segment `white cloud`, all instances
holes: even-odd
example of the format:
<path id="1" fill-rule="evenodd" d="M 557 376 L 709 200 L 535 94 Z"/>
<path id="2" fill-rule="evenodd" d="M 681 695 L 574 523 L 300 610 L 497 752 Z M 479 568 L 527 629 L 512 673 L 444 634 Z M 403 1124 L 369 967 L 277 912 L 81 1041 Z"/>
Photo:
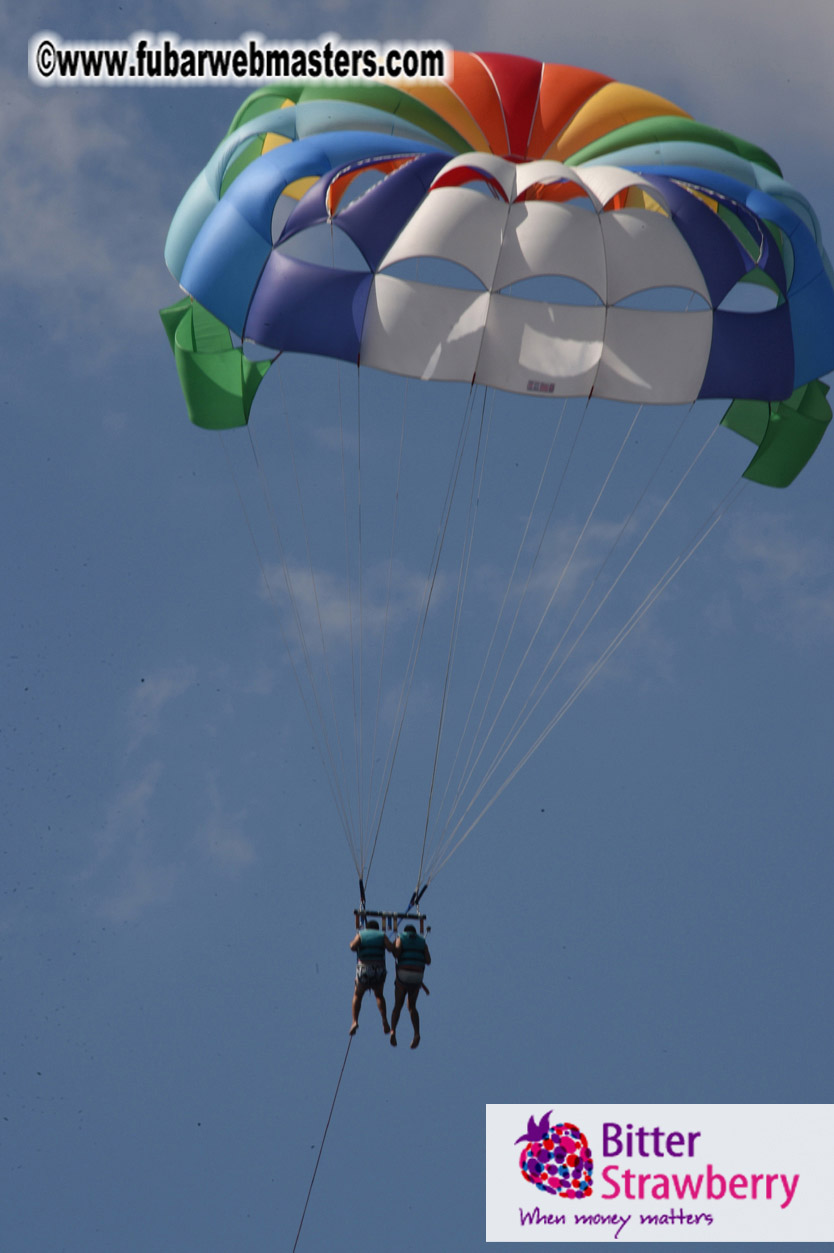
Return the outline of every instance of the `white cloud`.
<path id="1" fill-rule="evenodd" d="M 336 656 L 344 656 L 352 628 L 358 645 L 360 622 L 360 604 L 358 579 L 353 579 L 349 592 L 345 575 L 333 575 L 329 570 L 288 564 L 289 581 L 305 640 L 313 652 L 320 652 L 322 633 L 329 653 L 332 647 Z M 426 587 L 426 577 L 409 570 L 400 562 L 395 561 L 390 568 L 390 589 L 388 563 L 378 563 L 363 572 L 361 613 L 364 636 L 367 642 L 381 640 L 387 622 L 389 631 L 394 632 L 406 625 L 413 629 Z M 274 596 L 284 607 L 284 623 L 288 638 L 295 640 L 297 634 L 295 619 L 282 567 L 276 564 L 266 568 L 268 582 Z M 445 589 L 445 580 L 438 577 L 432 603 L 439 601 Z"/>
<path id="2" fill-rule="evenodd" d="M 317 426 L 312 433 L 315 444 L 325 452 L 348 456 L 352 459 L 355 459 L 358 447 L 358 441 L 354 428 L 346 429 L 337 425 Z"/>
<path id="3" fill-rule="evenodd" d="M 171 702 L 186 693 L 196 681 L 196 669 L 188 664 L 177 668 L 169 668 L 150 674 L 141 680 L 132 694 L 128 711 L 129 751 L 134 751 L 147 737 L 158 732 L 162 712 Z"/>
<path id="4" fill-rule="evenodd" d="M 76 876 L 79 882 L 88 883 L 93 894 L 96 912 L 114 922 L 130 922 L 151 909 L 173 904 L 187 884 L 193 886 L 206 866 L 233 874 L 251 867 L 257 859 L 254 843 L 245 833 L 246 810 L 226 813 L 218 786 L 211 781 L 208 788 L 208 816 L 191 838 L 180 829 L 177 839 L 171 830 L 170 801 L 163 792 L 165 773 L 162 763 L 154 760 L 121 785 L 107 807 L 101 828 L 93 834 L 94 853 L 89 865 Z"/>
<path id="5" fill-rule="evenodd" d="M 240 686 L 240 692 L 245 695 L 268 697 L 274 692 L 278 681 L 278 673 L 274 668 L 264 665 L 260 665 L 249 679 L 244 679 Z"/>
<path id="6" fill-rule="evenodd" d="M 181 868 L 174 865 L 164 865 L 152 860 L 147 849 L 140 842 L 135 845 L 126 864 L 119 875 L 118 886 L 106 895 L 100 906 L 100 914 L 115 923 L 133 921 L 149 909 L 168 904 L 173 899 L 182 874 Z"/>
<path id="7" fill-rule="evenodd" d="M 153 761 L 136 777 L 122 786 L 108 806 L 102 828 L 94 835 L 97 848 L 97 863 L 106 860 L 121 846 L 125 838 L 138 831 L 145 825 L 150 807 L 156 795 L 163 767 L 160 761 Z"/>
<path id="8" fill-rule="evenodd" d="M 77 877 L 79 881 L 93 884 L 96 912 L 114 922 L 132 921 L 148 908 L 167 903 L 172 899 L 182 870 L 169 860 L 159 859 L 153 851 L 152 832 L 153 828 L 152 813 L 163 773 L 162 763 L 154 760 L 133 778 L 123 784 L 108 805 L 102 827 L 92 836 L 95 854 L 90 864 Z"/>
<path id="9" fill-rule="evenodd" d="M 216 783 L 212 782 L 209 786 L 210 815 L 197 834 L 196 845 L 201 855 L 218 868 L 231 871 L 245 869 L 256 861 L 256 852 L 254 843 L 244 832 L 246 817 L 246 809 L 230 814 L 225 812 Z"/>
<path id="10" fill-rule="evenodd" d="M 193 7 L 182 3 L 167 4 L 164 9 L 164 29 L 174 29 L 184 37 L 207 39 L 231 39 L 250 31 L 264 33 L 270 38 L 289 38 L 300 41 L 315 38 L 335 18 L 341 23 L 342 16 L 347 16 L 349 0 L 287 0 L 278 8 L 268 0 L 248 0 L 243 10 L 232 7 L 220 0 L 201 0 L 198 18 L 195 22 Z"/>
<path id="11" fill-rule="evenodd" d="M 0 75 L 0 160 L 3 213 L 0 217 L 0 275 L 6 289 L 37 303 L 35 335 L 42 343 L 86 340 L 86 352 L 79 365 L 99 363 L 103 355 L 122 353 L 127 334 L 158 334 L 154 311 L 172 293 L 160 254 L 170 213 L 162 195 L 161 154 L 154 159 L 151 131 L 134 99 L 116 90 L 40 88 L 6 74 Z"/>
<path id="12" fill-rule="evenodd" d="M 737 586 L 744 600 L 756 607 L 755 626 L 807 644 L 813 640 L 830 639 L 834 628 L 834 572 L 832 568 L 830 546 L 824 539 L 814 535 L 797 534 L 789 519 L 776 514 L 758 513 L 737 521 L 732 525 L 726 547 L 729 558 L 737 567 Z"/>

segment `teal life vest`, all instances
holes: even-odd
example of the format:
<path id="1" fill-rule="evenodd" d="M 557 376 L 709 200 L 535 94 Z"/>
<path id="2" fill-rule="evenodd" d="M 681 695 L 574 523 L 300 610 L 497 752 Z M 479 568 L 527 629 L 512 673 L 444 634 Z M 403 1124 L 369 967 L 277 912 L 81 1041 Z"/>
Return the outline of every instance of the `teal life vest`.
<path id="1" fill-rule="evenodd" d="M 384 934 L 381 930 L 371 929 L 364 929 L 359 932 L 360 941 L 357 952 L 357 959 L 365 963 L 379 965 L 385 965 L 385 953 Z"/>
<path id="2" fill-rule="evenodd" d="M 400 952 L 397 959 L 397 964 L 421 970 L 425 969 L 426 961 L 425 957 L 427 945 L 425 939 L 417 933 L 405 932 L 399 936 L 400 944 Z"/>

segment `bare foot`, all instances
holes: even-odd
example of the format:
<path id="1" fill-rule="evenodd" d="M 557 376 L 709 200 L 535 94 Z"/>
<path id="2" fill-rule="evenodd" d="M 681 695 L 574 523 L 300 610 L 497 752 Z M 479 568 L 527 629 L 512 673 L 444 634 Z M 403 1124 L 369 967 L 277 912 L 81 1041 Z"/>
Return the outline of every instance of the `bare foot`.
<path id="1" fill-rule="evenodd" d="M 397 1047 L 397 1043 L 396 1034 L 394 1031 L 391 1031 L 390 1036 L 390 1043 L 392 1047 Z"/>
<path id="2" fill-rule="evenodd" d="M 411 1049 L 415 1049 L 419 1046 L 420 1042 L 420 1036 L 416 1034 L 410 1045 Z"/>
<path id="3" fill-rule="evenodd" d="M 351 1025 L 349 1033 L 351 1037 L 354 1035 L 358 1029 L 358 1023 L 355 1022 Z"/>

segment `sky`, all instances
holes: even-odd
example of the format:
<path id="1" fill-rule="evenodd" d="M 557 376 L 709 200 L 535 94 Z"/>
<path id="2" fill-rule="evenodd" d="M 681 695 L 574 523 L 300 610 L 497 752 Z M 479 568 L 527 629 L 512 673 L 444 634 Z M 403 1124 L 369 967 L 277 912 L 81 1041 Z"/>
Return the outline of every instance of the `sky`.
<path id="1" fill-rule="evenodd" d="M 830 250 L 834 237 L 828 1 L 712 0 L 451 5 L 289 2 L 279 6 L 42 4 L 2 16 L 0 202 L 5 438 L 0 518 L 3 678 L 0 921 L 0 1138 L 5 1186 L 0 1218 L 2 1249 L 195 1253 L 292 1248 L 348 1041 L 356 874 L 267 594 L 275 557 L 260 570 L 235 485 L 252 461 L 246 438 L 221 440 L 190 426 L 158 310 L 179 296 L 161 255 L 171 215 L 247 93 L 235 87 L 43 88 L 27 80 L 27 39 L 39 29 L 78 39 L 122 38 L 140 30 L 219 40 L 257 29 L 274 38 L 423 39 L 583 65 L 670 97 L 698 118 L 763 145 L 815 207 Z M 795 484 L 783 493 L 749 485 L 660 600 L 446 864 L 426 895 L 433 961 L 420 1050 L 389 1049 L 373 1005 L 366 1004 L 343 1074 L 298 1249 L 473 1249 L 482 1247 L 484 1104 L 501 1102 L 806 1103 L 830 1101 L 831 848 L 834 638 L 834 437 L 829 435 Z M 402 909 L 412 888 L 425 818 L 431 722 L 446 665 L 441 638 L 428 638 L 368 900 Z M 315 542 L 330 540 L 337 406 L 332 377 L 319 368 L 286 384 L 303 478 L 319 493 L 309 524 Z M 380 647 L 384 543 L 373 552 L 376 456 L 366 452 L 368 670 Z M 515 499 L 484 526 L 471 569 L 472 592 L 491 597 Z M 439 483 L 422 445 L 402 502 L 418 551 Z M 419 597 L 418 556 L 407 552 L 393 582 L 391 654 Z M 507 493 L 547 446 L 539 428 L 496 453 Z M 334 615 L 334 702 L 350 710 L 338 587 L 322 580 L 322 603 Z M 744 444 L 722 430 L 716 476 L 744 469 Z M 282 485 L 288 466 L 266 420 L 255 432 Z M 471 610 L 459 670 L 485 645 L 484 621 Z M 447 411 L 437 409 L 429 449 L 448 435 Z M 454 574 L 443 573 L 437 603 L 454 606 Z M 281 386 L 269 380 L 262 404 L 282 413 Z"/>

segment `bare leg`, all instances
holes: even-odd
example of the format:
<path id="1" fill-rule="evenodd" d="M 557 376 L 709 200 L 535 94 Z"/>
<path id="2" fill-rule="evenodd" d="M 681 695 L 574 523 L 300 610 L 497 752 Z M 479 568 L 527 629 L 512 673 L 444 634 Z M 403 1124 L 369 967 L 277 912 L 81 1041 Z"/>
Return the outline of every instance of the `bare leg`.
<path id="1" fill-rule="evenodd" d="M 386 1002 L 382 992 L 375 992 L 376 1000 L 383 1023 L 383 1029 L 385 1034 L 388 1034 L 390 1030 L 387 1014 Z"/>
<path id="2" fill-rule="evenodd" d="M 364 995 L 365 989 L 357 984 L 355 987 L 352 1003 L 352 1022 L 350 1030 L 350 1036 L 354 1035 L 358 1028 L 358 1021 L 362 1000 Z"/>
<path id="3" fill-rule="evenodd" d="M 404 987 L 400 983 L 395 983 L 395 1001 L 391 1021 L 391 1027 L 390 1042 L 393 1047 L 397 1047 L 396 1028 L 405 999 L 406 992 Z"/>
<path id="4" fill-rule="evenodd" d="M 417 997 L 419 992 L 419 987 L 408 993 L 408 1006 L 414 1032 L 413 1040 L 410 1047 L 414 1049 L 418 1047 L 420 1042 L 420 1021 L 418 1012 L 416 1008 Z"/>

